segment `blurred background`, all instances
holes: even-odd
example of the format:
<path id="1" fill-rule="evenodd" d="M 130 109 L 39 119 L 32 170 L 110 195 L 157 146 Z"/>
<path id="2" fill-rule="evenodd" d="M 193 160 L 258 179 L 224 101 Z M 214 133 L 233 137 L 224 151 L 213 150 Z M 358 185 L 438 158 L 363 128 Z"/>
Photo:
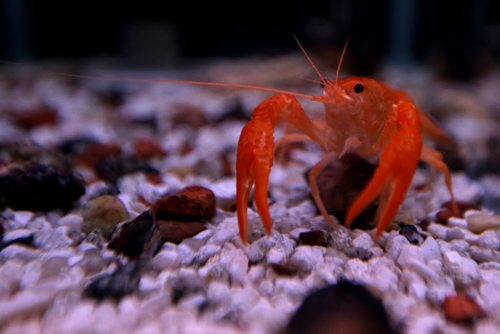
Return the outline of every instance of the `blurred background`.
<path id="1" fill-rule="evenodd" d="M 437 72 L 451 79 L 468 80 L 493 67 L 500 59 L 500 1 L 496 0 L 378 0 L 340 0 L 236 1 L 228 2 L 206 1 L 104 1 L 90 0 L 82 1 L 0 0 L 0 59 L 22 62 L 51 59 L 72 60 L 98 58 L 113 60 L 127 66 L 168 68 L 203 59 L 221 57 L 240 57 L 252 55 L 272 55 L 299 51 L 293 37 L 294 33 L 309 51 L 328 55 L 329 51 L 341 49 L 347 38 L 351 36 L 348 55 L 350 69 L 357 74 L 366 75 L 375 72 L 383 63 L 407 67 L 424 64 L 433 66 Z M 331 59 L 333 68 L 338 59 Z"/>

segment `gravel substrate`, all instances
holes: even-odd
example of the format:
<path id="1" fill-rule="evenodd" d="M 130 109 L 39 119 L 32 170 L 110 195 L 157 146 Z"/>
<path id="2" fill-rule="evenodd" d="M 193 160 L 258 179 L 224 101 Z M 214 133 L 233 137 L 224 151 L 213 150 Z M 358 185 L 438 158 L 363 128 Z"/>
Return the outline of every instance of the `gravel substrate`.
<path id="1" fill-rule="evenodd" d="M 369 326 L 378 318 L 376 333 L 500 333 L 500 124 L 499 72 L 468 86 L 439 82 L 424 72 L 406 73 L 386 71 L 380 75 L 388 82 L 408 90 L 422 106 L 433 114 L 453 137 L 456 145 L 443 152 L 453 171 L 455 193 L 464 214 L 463 218 L 449 217 L 443 204 L 449 199 L 442 176 L 420 169 L 393 226 L 375 243 L 373 230 L 332 229 L 318 213 L 310 197 L 304 174 L 322 155 L 315 145 L 301 145 L 288 150 L 283 164 L 276 163 L 270 178 L 271 215 L 274 221 L 272 236 L 265 236 L 260 219 L 253 209 L 249 209 L 250 243 L 247 247 L 239 240 L 235 208 L 234 160 L 237 138 L 253 107 L 268 95 L 261 92 L 70 78 L 25 70 L 0 73 L 0 203 L 2 207 L 0 231 L 0 332 L 5 333 L 271 333 L 332 328 L 343 330 L 339 324 Z M 192 72 L 166 72 L 161 77 L 257 83 L 287 89 L 286 82 L 299 82 L 292 90 L 319 94 L 319 89 L 295 78 L 311 75 L 300 56 L 262 60 L 256 70 L 254 60 L 206 65 Z M 304 106 L 315 116 L 321 111 L 321 106 L 305 101 Z"/>

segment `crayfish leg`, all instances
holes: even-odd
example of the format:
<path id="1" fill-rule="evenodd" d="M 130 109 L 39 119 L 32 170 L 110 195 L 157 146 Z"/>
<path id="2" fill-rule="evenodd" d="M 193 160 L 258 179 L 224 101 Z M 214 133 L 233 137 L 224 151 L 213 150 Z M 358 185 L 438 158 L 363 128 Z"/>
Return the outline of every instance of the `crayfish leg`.
<path id="1" fill-rule="evenodd" d="M 381 201 L 380 216 L 375 236 L 376 241 L 385 229 L 391 222 L 403 201 L 411 182 L 421 155 L 423 146 L 422 139 L 419 115 L 417 110 L 413 104 L 408 102 L 403 101 L 395 106 L 394 131 L 388 135 L 388 141 L 385 146 L 380 157 L 380 161 L 372 179 L 351 206 L 346 217 L 346 225 L 350 225 L 356 216 L 370 203 L 383 192 L 388 191 L 388 196 L 386 200 Z"/>
<path id="2" fill-rule="evenodd" d="M 451 199 L 451 207 L 454 215 L 457 216 L 459 215 L 459 211 L 454 195 L 453 191 L 451 174 L 448 167 L 444 161 L 441 153 L 437 151 L 427 147 L 423 147 L 422 154 L 421 158 L 430 165 L 434 168 L 444 174 L 445 179 L 445 183 L 449 194 Z"/>

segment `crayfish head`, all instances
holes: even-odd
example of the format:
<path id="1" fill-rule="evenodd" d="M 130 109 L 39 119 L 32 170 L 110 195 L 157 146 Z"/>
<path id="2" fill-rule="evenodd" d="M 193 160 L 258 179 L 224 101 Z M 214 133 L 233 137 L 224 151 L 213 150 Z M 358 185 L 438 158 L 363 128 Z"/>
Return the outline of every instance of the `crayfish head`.
<path id="1" fill-rule="evenodd" d="M 336 134 L 338 141 L 342 142 L 353 136 L 361 139 L 362 144 L 368 146 L 375 141 L 388 118 L 392 109 L 393 102 L 389 88 L 380 82 L 370 78 L 354 77 L 345 78 L 326 84 L 320 102 L 324 103 L 326 123 Z"/>

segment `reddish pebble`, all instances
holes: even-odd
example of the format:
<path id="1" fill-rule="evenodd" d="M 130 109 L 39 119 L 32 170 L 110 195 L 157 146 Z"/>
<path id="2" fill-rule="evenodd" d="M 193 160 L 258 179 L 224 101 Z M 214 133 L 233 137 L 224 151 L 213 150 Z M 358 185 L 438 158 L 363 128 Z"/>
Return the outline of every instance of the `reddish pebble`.
<path id="1" fill-rule="evenodd" d="M 101 161 L 112 156 L 116 157 L 121 155 L 122 150 L 119 145 L 110 143 L 110 144 L 93 143 L 86 146 L 82 153 L 78 154 L 75 159 L 77 163 L 94 169 Z"/>
<path id="2" fill-rule="evenodd" d="M 448 219 L 455 216 L 453 213 L 451 206 L 451 201 L 446 201 L 448 202 L 443 203 L 439 211 L 436 215 L 436 222 L 442 224 L 447 224 Z M 478 206 L 471 203 L 459 201 L 456 201 L 457 206 L 459 211 L 459 217 L 463 217 L 465 212 L 469 210 L 477 210 L 481 209 Z"/>
<path id="3" fill-rule="evenodd" d="M 158 157 L 163 157 L 167 154 L 160 145 L 155 141 L 151 139 L 145 138 L 137 138 L 134 142 L 134 151 L 136 156 L 140 159 L 148 159 Z"/>
<path id="4" fill-rule="evenodd" d="M 443 304 L 443 307 L 446 319 L 453 322 L 469 324 L 480 318 L 484 317 L 486 315 L 484 311 L 476 302 L 476 301 L 469 297 L 464 295 L 455 295 L 446 297 Z"/>
<path id="5" fill-rule="evenodd" d="M 326 232 L 318 230 L 313 230 L 315 231 L 311 231 L 300 233 L 299 238 L 299 243 L 305 245 L 318 246 L 322 246 L 327 247 L 329 243 L 328 241 L 329 237 L 329 236 Z"/>
<path id="6" fill-rule="evenodd" d="M 200 222 L 182 222 L 176 221 L 158 220 L 157 222 L 161 237 L 163 241 L 168 242 L 176 243 L 177 244 L 181 242 L 185 239 L 192 237 L 202 231 L 206 229 L 205 225 Z"/>
<path id="7" fill-rule="evenodd" d="M 41 105 L 28 110 L 13 110 L 8 113 L 13 123 L 22 128 L 26 130 L 30 130 L 37 127 L 42 126 L 56 126 L 59 120 L 57 111 L 51 107 L 45 105 Z"/>
<path id="8" fill-rule="evenodd" d="M 189 186 L 171 195 L 167 195 L 159 198 L 153 205 L 151 210 L 157 219 L 162 220 L 171 220 L 194 221 L 212 218 L 215 214 L 215 198 L 214 194 L 210 189 L 200 186 Z"/>

